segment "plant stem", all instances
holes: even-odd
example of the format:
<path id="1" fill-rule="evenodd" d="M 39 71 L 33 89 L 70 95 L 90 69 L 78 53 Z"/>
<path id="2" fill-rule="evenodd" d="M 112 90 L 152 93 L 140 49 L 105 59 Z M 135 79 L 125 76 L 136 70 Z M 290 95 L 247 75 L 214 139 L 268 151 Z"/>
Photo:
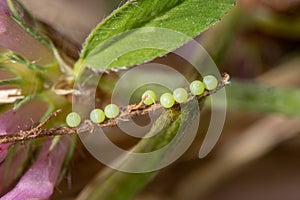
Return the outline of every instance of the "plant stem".
<path id="1" fill-rule="evenodd" d="M 13 134 L 0 136 L 0 144 L 22 141 L 30 140 L 42 137 L 73 134 L 77 133 L 77 128 L 65 127 L 52 128 L 46 129 L 41 129 L 41 124 L 44 125 L 49 122 L 51 118 L 56 117 L 59 112 L 57 111 L 49 116 L 45 121 L 41 123 L 37 126 L 27 131 L 21 131 L 17 133 Z M 94 124 L 89 120 L 85 120 L 78 128 L 80 131 L 78 132 L 87 131 L 93 131 L 97 126 L 102 128 L 107 127 L 112 127 L 122 122 L 126 119 L 139 115 L 144 115 L 164 108 L 159 104 L 161 103 L 157 103 L 152 106 L 148 106 L 139 104 L 139 106 L 135 105 L 130 105 L 121 108 L 121 112 L 120 116 L 114 119 L 107 120 L 100 124 Z M 196 97 L 199 100 L 201 100 L 210 95 L 216 93 L 220 89 L 224 87 L 228 82 L 228 77 L 226 74 L 221 81 L 216 89 L 209 91 L 205 91 L 203 94 Z M 191 101 L 195 98 L 193 95 L 185 104 L 189 103 Z M 1 89 L 0 92 L 1 95 Z"/>

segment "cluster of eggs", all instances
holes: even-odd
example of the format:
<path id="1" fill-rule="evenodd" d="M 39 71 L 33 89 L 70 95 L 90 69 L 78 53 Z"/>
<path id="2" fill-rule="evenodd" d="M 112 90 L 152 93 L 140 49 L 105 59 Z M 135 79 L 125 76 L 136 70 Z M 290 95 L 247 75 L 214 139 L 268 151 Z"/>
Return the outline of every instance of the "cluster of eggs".
<path id="1" fill-rule="evenodd" d="M 90 112 L 90 120 L 94 123 L 99 124 L 105 121 L 106 118 L 111 119 L 116 118 L 120 113 L 120 109 L 117 105 L 113 104 L 109 104 L 103 110 L 98 108 L 95 109 Z M 189 86 L 190 92 L 195 96 L 203 94 L 205 90 L 212 90 L 216 89 L 218 85 L 218 81 L 216 77 L 212 75 L 208 75 L 203 78 L 203 81 L 197 80 L 193 81 Z M 175 102 L 179 103 L 183 103 L 187 100 L 189 96 L 187 90 L 183 88 L 177 88 L 171 93 L 165 93 L 160 96 L 160 104 L 165 108 L 171 108 L 175 103 Z M 81 122 L 81 118 L 79 114 L 75 112 L 70 112 L 66 118 L 66 122 L 69 127 L 75 127 L 79 126 Z M 142 96 L 143 102 L 146 105 L 151 105 L 156 103 L 156 93 L 152 90 L 146 90 Z"/>

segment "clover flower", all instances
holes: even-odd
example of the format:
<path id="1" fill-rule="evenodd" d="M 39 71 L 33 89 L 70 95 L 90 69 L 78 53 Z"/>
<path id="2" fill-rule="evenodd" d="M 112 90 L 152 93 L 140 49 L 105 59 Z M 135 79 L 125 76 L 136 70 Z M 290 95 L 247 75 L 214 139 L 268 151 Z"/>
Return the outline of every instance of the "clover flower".
<path id="1" fill-rule="evenodd" d="M 36 125 L 52 111 L 58 107 L 69 103 L 64 98 L 57 96 L 51 89 L 51 84 L 63 75 L 58 62 L 55 58 L 51 42 L 47 41 L 37 30 L 34 26 L 31 20 L 22 9 L 19 4 L 13 5 L 17 9 L 13 10 L 8 5 L 7 0 L 0 0 L 0 74 L 0 106 L 0 135 L 7 135 L 30 129 Z M 26 172 L 23 167 L 29 153 L 30 144 L 23 145 L 19 148 L 15 145 L 11 143 L 5 144 L 0 144 L 0 192 L 1 200 L 41 199 L 49 198 L 53 192 L 53 189 L 59 176 L 67 153 L 69 149 L 70 137 L 66 137 L 41 140 L 38 144 L 33 144 L 34 148 L 41 148 L 36 159 L 29 168 Z M 10 148 L 14 148 L 16 152 L 8 153 Z"/>

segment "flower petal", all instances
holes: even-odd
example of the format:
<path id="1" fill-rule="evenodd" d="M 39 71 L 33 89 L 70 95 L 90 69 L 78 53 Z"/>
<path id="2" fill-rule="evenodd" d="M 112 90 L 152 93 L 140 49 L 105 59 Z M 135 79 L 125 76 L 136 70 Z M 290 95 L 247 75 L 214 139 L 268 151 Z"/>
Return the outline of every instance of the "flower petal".
<path id="1" fill-rule="evenodd" d="M 2 164 L 1 162 L 0 171 L 0 196 L 4 194 L 9 191 L 9 187 L 11 187 L 14 182 L 19 179 L 20 175 L 19 172 L 21 173 L 25 163 L 24 164 L 24 159 L 28 160 L 26 158 L 26 157 L 28 153 L 28 146 L 24 145 L 17 145 L 19 146 L 14 149 L 14 151 L 13 155 L 11 155 L 10 159 L 6 159 Z"/>
<path id="2" fill-rule="evenodd" d="M 53 57 L 52 52 L 41 43 L 32 37 L 20 26 L 2 9 L 0 9 L 0 46 L 4 47 L 11 50 L 24 57 L 31 61 L 37 61 L 42 64 L 42 63 L 46 64 L 53 61 Z"/>
<path id="3" fill-rule="evenodd" d="M 9 14 L 9 9 L 7 3 L 7 1 L 5 0 L 0 0 L 0 10 L 1 10 L 6 13 Z"/>
<path id="4" fill-rule="evenodd" d="M 5 158 L 6 158 L 8 145 L 6 144 L 4 145 L 0 145 L 0 163 L 2 163 Z"/>
<path id="5" fill-rule="evenodd" d="M 47 199 L 52 195 L 56 181 L 57 181 L 61 168 L 69 146 L 70 138 L 68 137 L 63 137 L 55 147 L 54 149 L 49 152 L 49 148 L 51 145 L 51 139 L 45 142 L 38 158 L 28 171 L 26 172 L 18 183 L 15 188 L 1 198 L 0 200 L 10 200 L 14 199 L 18 200 L 37 199 Z"/>
<path id="6" fill-rule="evenodd" d="M 36 124 L 46 111 L 47 109 L 47 104 L 44 102 L 37 100 L 31 100 L 31 101 L 27 103 L 20 107 L 17 111 L 12 109 L 0 115 L 0 135 L 2 135 L 11 134 L 20 130 L 26 130 L 33 126 L 35 124 Z M 2 162 L 5 157 L 7 153 L 7 148 L 11 145 L 9 144 L 0 144 L 0 163 Z"/>

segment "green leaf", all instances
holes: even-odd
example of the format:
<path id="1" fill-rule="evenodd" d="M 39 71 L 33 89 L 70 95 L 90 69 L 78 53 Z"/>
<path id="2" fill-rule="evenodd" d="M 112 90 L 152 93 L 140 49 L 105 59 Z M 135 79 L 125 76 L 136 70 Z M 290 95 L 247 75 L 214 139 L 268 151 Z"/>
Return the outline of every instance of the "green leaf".
<path id="1" fill-rule="evenodd" d="M 232 82 L 232 86 L 226 88 L 227 98 L 229 108 L 246 110 L 258 112 L 262 112 L 269 113 L 267 112 L 275 113 L 279 113 L 291 116 L 300 116 L 300 93 L 299 89 L 287 88 L 281 88 L 271 87 L 255 83 L 245 83 L 241 81 L 234 80 Z"/>
<path id="2" fill-rule="evenodd" d="M 124 67 L 136 65 L 167 53 L 177 48 L 196 36 L 220 19 L 233 4 L 235 0 L 214 0 L 210 1 L 202 0 L 131 0 L 116 10 L 93 30 L 87 39 L 79 60 L 75 66 L 75 74 L 78 75 L 85 67 L 89 67 L 98 71 L 103 71 L 112 69 L 116 70 Z"/>
<path id="3" fill-rule="evenodd" d="M 198 101 L 191 101 L 180 109 L 168 109 L 163 112 L 153 125 L 151 129 L 146 136 L 146 138 L 142 139 L 132 150 L 131 152 L 138 153 L 144 153 L 153 152 L 165 148 L 165 151 L 158 151 L 155 155 L 144 160 L 144 162 L 137 161 L 135 156 L 131 154 L 124 158 L 120 167 L 120 169 L 133 168 L 133 169 L 144 168 L 149 168 L 158 166 L 171 156 L 178 147 L 180 142 L 184 141 L 184 145 L 186 145 L 185 137 L 192 137 L 192 134 L 189 130 L 193 123 L 198 124 L 199 111 L 199 107 Z M 135 194 L 139 191 L 155 176 L 156 172 L 140 173 L 127 173 L 115 170 L 113 170 L 103 179 L 97 179 L 97 182 L 92 183 L 93 189 L 89 188 L 80 195 L 77 199 L 83 199 L 96 200 L 100 199 L 105 200 L 115 200 L 120 199 L 125 200 L 133 198 Z M 204 98 L 200 102 L 200 106 L 202 106 Z M 148 138 L 147 136 L 153 136 Z"/>

